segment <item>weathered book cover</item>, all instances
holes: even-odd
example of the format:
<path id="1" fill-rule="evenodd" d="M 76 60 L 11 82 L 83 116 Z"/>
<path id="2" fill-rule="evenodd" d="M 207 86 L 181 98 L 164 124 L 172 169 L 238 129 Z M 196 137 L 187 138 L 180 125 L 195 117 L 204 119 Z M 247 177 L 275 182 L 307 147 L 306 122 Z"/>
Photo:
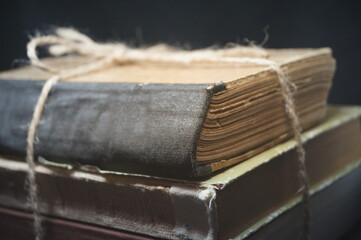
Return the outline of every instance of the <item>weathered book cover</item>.
<path id="1" fill-rule="evenodd" d="M 258 231 L 276 216 L 300 202 L 295 145 L 294 140 L 289 140 L 222 172 L 203 180 L 190 180 L 186 181 L 123 173 L 112 173 L 105 171 L 97 173 L 71 169 L 71 165 L 55 164 L 42 159 L 43 164 L 36 167 L 40 201 L 40 209 L 43 214 L 51 215 L 128 231 L 136 232 L 156 237 L 171 239 L 187 238 L 194 239 L 226 239 L 238 236 L 249 236 Z M 305 145 L 312 198 L 328 185 L 350 173 L 359 166 L 361 154 L 361 138 L 360 123 L 361 109 L 357 107 L 329 107 L 325 120 L 316 127 L 304 132 Z M 13 159 L 3 156 L 0 160 L 0 205 L 20 209 L 29 209 L 26 192 L 24 185 L 28 168 L 27 164 L 18 159 Z"/>
<path id="2" fill-rule="evenodd" d="M 53 162 L 68 164 L 75 168 L 89 166 L 103 170 L 136 173 L 170 177 L 185 178 L 209 175 L 213 172 L 245 160 L 291 137 L 291 129 L 283 105 L 276 73 L 267 67 L 207 66 L 184 66 L 145 64 L 112 67 L 96 73 L 88 74 L 58 83 L 52 90 L 45 107 L 37 133 L 35 145 L 36 151 L 35 155 Z M 329 48 L 313 49 L 268 50 L 271 59 L 279 63 L 297 88 L 295 98 L 297 110 L 303 130 L 309 128 L 321 121 L 325 113 L 327 97 L 335 67 L 335 61 Z M 28 126 L 44 80 L 49 79 L 49 74 L 33 67 L 26 67 L 15 70 L 0 73 L 0 153 L 23 157 L 25 151 Z M 71 64 L 79 60 L 74 57 L 47 60 L 63 66 Z"/>
<path id="3" fill-rule="evenodd" d="M 340 239 L 353 228 L 357 227 L 356 225 L 361 219 L 361 164 L 357 163 L 356 165 L 352 165 L 335 175 L 329 181 L 325 181 L 314 188 L 314 193 L 311 198 L 312 223 L 311 228 L 310 239 L 322 239 L 335 240 Z M 273 240 L 304 239 L 303 234 L 303 230 L 304 224 L 299 216 L 302 216 L 302 204 L 297 201 L 292 201 L 288 204 L 280 208 L 270 215 L 255 224 L 232 239 L 266 239 Z M 48 239 L 78 239 L 76 240 L 85 239 L 132 239 L 137 240 L 155 239 L 155 237 L 151 237 L 142 236 L 136 233 L 125 232 L 118 229 L 114 229 L 62 219 L 47 216 L 42 218 Z M 32 223 L 33 214 L 17 210 L 4 208 L 0 207 L 0 239 L 31 239 L 33 234 Z"/>

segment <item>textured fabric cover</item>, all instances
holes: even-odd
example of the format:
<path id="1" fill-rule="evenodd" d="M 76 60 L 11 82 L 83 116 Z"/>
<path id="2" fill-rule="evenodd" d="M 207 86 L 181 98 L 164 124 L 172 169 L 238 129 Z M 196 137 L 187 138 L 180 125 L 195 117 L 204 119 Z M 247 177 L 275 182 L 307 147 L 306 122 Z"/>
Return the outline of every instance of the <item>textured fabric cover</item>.
<path id="1" fill-rule="evenodd" d="M 204 175 L 211 173 L 210 167 L 196 168 L 195 164 L 196 144 L 212 93 L 219 86 L 207 91 L 208 84 L 157 84 L 141 85 L 129 83 L 72 83 L 60 82 L 53 89 L 49 97 L 37 132 L 36 155 L 51 161 L 71 163 L 75 166 L 90 165 L 106 170 L 149 174 L 154 175 L 178 177 L 186 177 Z M 24 155 L 26 147 L 26 136 L 32 113 L 40 92 L 43 82 L 20 80 L 0 80 L 0 152 Z"/>

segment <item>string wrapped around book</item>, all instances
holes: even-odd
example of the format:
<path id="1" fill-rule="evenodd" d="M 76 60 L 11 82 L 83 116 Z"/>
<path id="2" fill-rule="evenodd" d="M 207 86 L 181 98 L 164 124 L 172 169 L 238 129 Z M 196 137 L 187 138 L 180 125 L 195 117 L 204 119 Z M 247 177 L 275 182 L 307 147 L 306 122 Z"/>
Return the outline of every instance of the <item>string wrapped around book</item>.
<path id="1" fill-rule="evenodd" d="M 97 43 L 85 35 L 73 29 L 67 28 L 57 28 L 55 35 L 40 36 L 31 39 L 27 46 L 27 54 L 31 62 L 31 64 L 53 74 L 44 84 L 34 110 L 31 122 L 28 130 L 26 156 L 26 160 L 29 166 L 28 174 L 29 188 L 29 193 L 34 219 L 34 228 L 36 239 L 42 239 L 44 234 L 42 230 L 38 194 L 38 190 L 36 180 L 36 164 L 34 160 L 34 147 L 36 131 L 41 119 L 42 113 L 49 94 L 53 86 L 59 81 L 65 81 L 70 78 L 102 70 L 113 65 L 137 64 L 143 62 L 189 64 L 232 64 L 240 67 L 245 66 L 265 66 L 274 71 L 277 75 L 285 111 L 288 117 L 293 133 L 296 142 L 298 158 L 298 176 L 301 184 L 302 200 L 304 207 L 304 231 L 307 239 L 309 235 L 310 213 L 308 204 L 309 198 L 309 181 L 306 168 L 305 159 L 305 152 L 302 141 L 301 128 L 293 98 L 293 93 L 296 89 L 295 85 L 291 82 L 285 74 L 280 65 L 269 59 L 266 50 L 256 46 L 248 47 L 236 45 L 230 48 L 218 49 L 202 49 L 189 51 L 171 48 L 162 44 L 146 48 L 131 48 L 122 43 Z M 57 57 L 65 54 L 74 53 L 84 56 L 87 62 L 78 66 L 64 69 L 58 68 L 38 58 L 36 49 L 41 46 L 48 46 L 50 55 Z"/>

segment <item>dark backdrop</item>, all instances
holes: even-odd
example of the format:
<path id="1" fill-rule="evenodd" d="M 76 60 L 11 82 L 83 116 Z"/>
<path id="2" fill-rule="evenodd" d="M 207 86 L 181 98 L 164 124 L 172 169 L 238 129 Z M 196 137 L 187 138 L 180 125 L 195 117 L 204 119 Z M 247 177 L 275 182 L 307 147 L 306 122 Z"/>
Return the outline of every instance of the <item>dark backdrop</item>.
<path id="1" fill-rule="evenodd" d="M 337 72 L 328 102 L 346 104 L 361 104 L 360 63 L 361 37 L 360 26 L 361 5 L 356 1 L 319 1 L 315 0 L 293 1 L 289 0 L 283 1 L 182 1 L 120 1 L 116 0 L 52 1 L 39 0 L 25 1 L 16 0 L 12 1 L 1 1 L 0 6 L 1 13 L 0 18 L 1 42 L 0 47 L 0 71 L 14 66 L 14 59 L 26 58 L 25 47 L 27 40 L 27 34 L 33 34 L 36 29 L 43 30 L 53 25 L 64 26 L 73 26 L 81 30 L 97 40 L 122 40 L 136 45 L 140 43 L 150 44 L 160 42 L 164 42 L 194 48 L 230 42 L 245 43 L 246 38 L 260 43 L 264 37 L 262 29 L 268 24 L 270 37 L 265 46 L 273 48 L 306 47 L 331 47 L 337 60 Z"/>

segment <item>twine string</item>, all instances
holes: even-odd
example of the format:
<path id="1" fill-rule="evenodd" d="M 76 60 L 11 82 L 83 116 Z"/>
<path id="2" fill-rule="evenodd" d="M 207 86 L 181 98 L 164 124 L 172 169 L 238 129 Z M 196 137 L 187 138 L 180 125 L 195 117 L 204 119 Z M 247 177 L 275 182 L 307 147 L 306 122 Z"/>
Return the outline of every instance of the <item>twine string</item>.
<path id="1" fill-rule="evenodd" d="M 87 36 L 71 28 L 58 28 L 55 35 L 41 36 L 31 39 L 27 45 L 27 54 L 31 62 L 31 64 L 53 74 L 44 84 L 35 107 L 28 132 L 27 141 L 26 160 L 29 166 L 28 174 L 30 203 L 33 212 L 34 220 L 34 232 L 37 240 L 41 240 L 44 235 L 41 223 L 41 218 L 39 206 L 38 191 L 36 180 L 36 164 L 34 160 L 34 146 L 37 128 L 40 122 L 42 114 L 45 104 L 53 86 L 60 80 L 64 81 L 69 78 L 101 70 L 115 64 L 131 64 L 139 62 L 171 63 L 184 64 L 200 63 L 219 64 L 233 64 L 237 66 L 267 66 L 276 73 L 280 87 L 280 92 L 284 103 L 285 111 L 288 117 L 297 146 L 297 152 L 298 176 L 301 184 L 302 200 L 304 207 L 304 228 L 305 238 L 307 239 L 309 235 L 310 212 L 308 204 L 309 196 L 309 183 L 305 161 L 305 153 L 302 142 L 301 127 L 294 102 L 292 89 L 296 91 L 296 86 L 291 82 L 282 69 L 276 62 L 269 60 L 267 51 L 262 48 L 254 46 L 248 47 L 236 45 L 231 48 L 219 49 L 201 49 L 189 51 L 171 48 L 163 44 L 161 44 L 151 47 L 138 49 L 129 47 L 122 43 L 99 43 L 95 42 Z M 49 46 L 49 53 L 53 56 L 57 57 L 65 54 L 74 53 L 88 58 L 93 61 L 75 67 L 64 69 L 58 68 L 39 59 L 36 49 L 41 46 Z"/>

